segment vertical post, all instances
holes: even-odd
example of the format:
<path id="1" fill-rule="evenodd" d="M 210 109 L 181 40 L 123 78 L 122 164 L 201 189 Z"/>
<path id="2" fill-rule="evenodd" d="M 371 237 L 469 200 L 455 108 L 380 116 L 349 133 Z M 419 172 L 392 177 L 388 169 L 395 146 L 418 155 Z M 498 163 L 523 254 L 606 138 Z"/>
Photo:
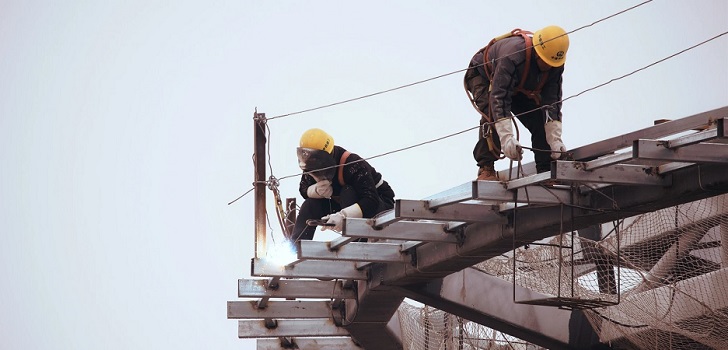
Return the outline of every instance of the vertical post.
<path id="1" fill-rule="evenodd" d="M 265 183 L 266 179 L 266 158 L 265 149 L 267 140 L 265 134 L 265 113 L 258 113 L 256 108 L 253 119 L 254 123 L 254 162 L 255 180 L 254 184 L 255 204 L 255 240 L 254 244 L 255 252 L 255 258 L 265 257 L 266 249 L 266 187 Z"/>

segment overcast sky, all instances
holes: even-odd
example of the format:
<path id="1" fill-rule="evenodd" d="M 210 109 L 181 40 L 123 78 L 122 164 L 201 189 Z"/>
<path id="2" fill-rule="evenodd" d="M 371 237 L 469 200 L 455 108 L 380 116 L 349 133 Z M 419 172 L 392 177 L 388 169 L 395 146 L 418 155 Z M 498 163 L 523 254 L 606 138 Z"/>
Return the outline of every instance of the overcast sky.
<path id="1" fill-rule="evenodd" d="M 0 349 L 250 349 L 255 341 L 237 339 L 237 321 L 226 319 L 226 301 L 237 300 L 237 279 L 249 277 L 254 235 L 252 192 L 232 205 L 228 203 L 253 187 L 253 114 L 256 109 L 272 117 L 345 100 L 463 69 L 475 52 L 493 37 L 518 27 L 532 31 L 553 23 L 571 31 L 641 3 L 637 1 L 370 1 L 366 2 L 322 1 L 58 1 L 0 0 Z M 284 198 L 297 196 L 298 171 L 294 150 L 302 131 L 320 126 L 334 136 L 337 144 L 367 158 L 475 127 L 480 119 L 467 100 L 462 85 L 462 72 L 412 87 L 316 111 L 270 120 L 270 164 Z M 728 105 L 728 34 L 647 69 L 564 102 L 564 141 L 570 149 L 650 126 L 655 119 L 685 117 Z M 654 1 L 571 34 L 564 78 L 564 97 L 572 96 L 653 63 L 728 30 L 728 3 L 724 0 Z M 478 134 L 473 130 L 448 139 L 370 160 L 402 199 L 420 199 L 475 179 L 477 169 L 471 153 Z M 280 239 L 280 228 L 273 226 L 271 236 Z"/>

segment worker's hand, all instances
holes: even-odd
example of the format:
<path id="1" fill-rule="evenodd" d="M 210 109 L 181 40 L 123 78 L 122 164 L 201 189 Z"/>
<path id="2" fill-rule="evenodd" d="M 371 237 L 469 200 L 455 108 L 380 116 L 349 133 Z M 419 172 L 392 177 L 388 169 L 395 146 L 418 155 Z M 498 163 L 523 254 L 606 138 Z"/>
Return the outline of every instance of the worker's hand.
<path id="1" fill-rule="evenodd" d="M 517 139 L 513 136 L 513 131 L 510 119 L 504 118 L 495 123 L 496 131 L 500 139 L 501 148 L 506 157 L 510 158 L 511 160 L 518 161 L 522 159 L 522 155 L 523 151 L 521 146 Z"/>
<path id="2" fill-rule="evenodd" d="M 343 209 L 337 213 L 332 214 L 325 216 L 320 219 L 324 220 L 328 224 L 333 224 L 333 226 L 322 226 L 321 231 L 325 231 L 326 229 L 330 229 L 336 232 L 342 232 L 345 220 L 347 217 L 354 218 L 361 218 L 363 215 L 361 208 L 357 203 L 352 205 Z"/>
<path id="3" fill-rule="evenodd" d="M 512 136 L 510 136 L 505 138 L 501 138 L 501 145 L 504 155 L 514 161 L 519 161 L 522 159 L 522 155 L 523 151 L 519 142 Z"/>
<path id="4" fill-rule="evenodd" d="M 333 214 L 328 215 L 321 218 L 323 220 L 328 224 L 332 224 L 334 226 L 326 226 L 328 225 L 321 226 L 321 231 L 324 231 L 328 229 L 332 230 L 336 232 L 342 232 L 344 223 L 346 217 L 342 212 L 338 212 Z"/>
<path id="5" fill-rule="evenodd" d="M 553 120 L 546 123 L 544 127 L 545 131 L 546 139 L 552 151 L 551 158 L 555 160 L 560 159 L 565 156 L 566 148 L 561 138 L 562 132 L 562 122 L 555 120 Z"/>
<path id="6" fill-rule="evenodd" d="M 322 180 L 308 187 L 307 192 L 308 198 L 318 198 L 316 199 L 325 198 L 330 198 L 333 193 L 333 189 L 329 180 Z"/>
<path id="7" fill-rule="evenodd" d="M 555 160 L 562 159 L 566 156 L 566 152 L 567 150 L 564 144 L 560 142 L 555 142 L 550 144 L 551 150 L 553 151 L 551 154 L 551 158 Z"/>

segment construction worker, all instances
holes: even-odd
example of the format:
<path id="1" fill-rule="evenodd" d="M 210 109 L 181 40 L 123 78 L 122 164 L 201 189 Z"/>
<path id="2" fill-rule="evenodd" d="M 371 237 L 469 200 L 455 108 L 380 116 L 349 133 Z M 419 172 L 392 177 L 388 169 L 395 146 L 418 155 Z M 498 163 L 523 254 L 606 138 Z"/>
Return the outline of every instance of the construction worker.
<path id="1" fill-rule="evenodd" d="M 314 128 L 306 131 L 302 134 L 297 152 L 299 166 L 304 172 L 299 183 L 299 191 L 304 199 L 297 217 L 293 231 L 289 239 L 294 245 L 299 239 L 312 240 L 317 226 L 308 225 L 309 220 L 320 221 L 322 231 L 328 229 L 338 232 L 342 231 L 345 218 L 370 218 L 381 212 L 394 207 L 394 192 L 378 171 L 359 156 L 335 144 L 332 136 L 320 129 Z"/>
<path id="2" fill-rule="evenodd" d="M 514 132 L 514 113 L 531 134 L 531 144 L 534 151 L 537 173 L 549 171 L 552 159 L 559 159 L 565 154 L 566 148 L 561 138 L 562 130 L 561 118 L 562 78 L 569 42 L 568 36 L 562 28 L 551 25 L 532 33 L 518 29 L 494 39 L 485 47 L 477 52 L 472 58 L 464 79 L 465 88 L 473 105 L 481 114 L 479 139 L 474 148 L 473 154 L 479 168 L 477 180 L 498 181 L 493 162 L 501 158 L 501 152 L 513 161 L 521 161 L 523 151 L 518 139 L 518 131 Z"/>

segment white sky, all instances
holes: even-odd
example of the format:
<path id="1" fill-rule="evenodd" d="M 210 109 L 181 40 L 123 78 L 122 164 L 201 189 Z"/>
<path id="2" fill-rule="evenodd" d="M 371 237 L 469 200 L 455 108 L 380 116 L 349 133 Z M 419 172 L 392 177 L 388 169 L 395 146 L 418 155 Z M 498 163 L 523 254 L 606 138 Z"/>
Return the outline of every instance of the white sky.
<path id="1" fill-rule="evenodd" d="M 252 193 L 230 206 L 226 204 L 252 187 L 252 116 L 255 108 L 271 117 L 364 95 L 465 68 L 471 56 L 491 38 L 517 27 L 533 30 L 555 23 L 570 31 L 637 4 L 641 1 L 418 1 L 353 3 L 336 1 L 199 1 L 77 1 L 67 2 L 0 0 L 0 329 L 0 349 L 253 349 L 254 341 L 237 339 L 237 321 L 226 319 L 226 301 L 237 300 L 237 278 L 249 277 L 254 232 Z M 278 178 L 298 173 L 294 149 L 303 130 L 317 126 L 331 132 L 338 144 L 366 158 L 476 126 L 479 118 L 465 97 L 460 73 L 416 86 L 330 108 L 270 121 L 270 165 Z M 728 34 L 674 58 L 564 103 L 564 141 L 570 149 L 649 126 L 654 119 L 684 117 L 728 105 Z M 564 96 L 570 96 L 638 69 L 728 30 L 728 1 L 655 1 L 572 34 L 564 81 Z M 475 179 L 477 169 L 471 155 L 477 131 L 370 161 L 392 185 L 399 199 L 420 199 Z M 297 197 L 298 176 L 280 181 L 282 197 Z"/>

